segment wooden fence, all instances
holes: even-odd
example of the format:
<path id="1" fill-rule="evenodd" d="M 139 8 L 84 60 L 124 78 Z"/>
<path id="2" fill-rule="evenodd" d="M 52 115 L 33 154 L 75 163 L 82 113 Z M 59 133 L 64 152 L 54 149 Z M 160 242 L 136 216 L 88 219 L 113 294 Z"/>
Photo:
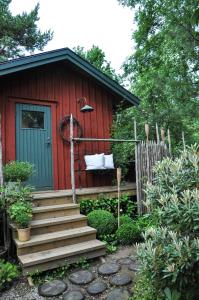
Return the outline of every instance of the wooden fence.
<path id="1" fill-rule="evenodd" d="M 145 201 L 145 192 L 144 192 L 146 185 L 147 182 L 152 183 L 154 178 L 154 175 L 153 168 L 156 162 L 161 160 L 169 155 L 169 151 L 167 146 L 164 142 L 146 141 L 147 142 L 143 141 L 136 144 L 135 154 L 136 158 L 136 178 L 137 194 L 137 198 L 138 214 L 142 214 L 147 211 L 143 204 L 143 201 Z"/>

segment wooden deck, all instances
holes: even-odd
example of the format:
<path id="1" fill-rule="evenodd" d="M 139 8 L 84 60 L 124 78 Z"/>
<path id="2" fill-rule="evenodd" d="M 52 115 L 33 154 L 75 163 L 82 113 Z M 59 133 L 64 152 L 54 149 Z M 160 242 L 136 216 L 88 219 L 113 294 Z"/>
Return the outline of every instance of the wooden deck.
<path id="1" fill-rule="evenodd" d="M 104 194 L 105 196 L 112 197 L 117 197 L 117 186 L 104 186 L 100 187 L 96 187 L 86 188 L 76 189 L 77 202 L 78 200 L 87 199 L 92 199 L 94 200 L 100 197 L 100 195 Z M 68 198 L 72 197 L 72 190 L 70 189 L 68 190 L 61 190 L 43 191 L 39 191 L 34 193 L 34 199 L 40 198 L 41 200 L 42 196 L 46 198 L 53 198 L 56 194 L 56 197 L 64 197 Z M 121 194 L 127 194 L 131 196 L 137 195 L 136 194 L 136 183 L 128 183 L 126 184 L 121 186 Z"/>

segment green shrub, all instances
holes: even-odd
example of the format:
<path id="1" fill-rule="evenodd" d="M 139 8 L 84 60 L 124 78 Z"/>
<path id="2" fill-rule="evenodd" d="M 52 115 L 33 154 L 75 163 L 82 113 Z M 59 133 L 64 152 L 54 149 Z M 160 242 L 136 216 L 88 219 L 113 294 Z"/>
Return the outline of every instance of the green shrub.
<path id="1" fill-rule="evenodd" d="M 4 260 L 0 260 L 0 291 L 9 286 L 11 282 L 19 277 L 19 271 L 16 265 L 13 264 L 9 262 L 5 262 Z"/>
<path id="2" fill-rule="evenodd" d="M 185 190 L 179 197 L 177 194 L 169 195 L 163 195 L 161 198 L 161 207 L 159 207 L 157 211 L 159 216 L 160 226 L 166 226 L 170 229 L 175 231 L 181 235 L 192 237 L 196 237 L 199 236 L 199 189 L 193 190 Z"/>
<path id="3" fill-rule="evenodd" d="M 33 165 L 27 162 L 17 161 L 12 161 L 4 166 L 3 170 L 4 176 L 5 181 L 7 182 L 11 181 L 12 182 L 19 181 L 23 181 L 21 182 L 28 180 L 28 179 L 33 173 Z"/>
<path id="4" fill-rule="evenodd" d="M 172 292 L 175 291 L 182 296 L 178 299 L 187 299 L 186 295 L 189 289 L 199 284 L 199 239 L 191 239 L 188 237 L 182 237 L 175 232 L 167 229 L 168 228 L 158 228 L 156 229 L 149 229 L 145 234 L 145 243 L 139 245 L 137 252 L 140 262 L 140 274 L 144 279 L 147 275 L 147 279 L 151 286 L 150 288 L 156 291 L 156 298 L 147 298 L 150 299 L 165 299 L 163 296 L 163 291 L 168 287 Z M 139 288 L 143 291 L 141 287 Z"/>
<path id="5" fill-rule="evenodd" d="M 0 210 L 3 210 L 5 207 L 5 200 L 1 195 L 0 200 Z"/>
<path id="6" fill-rule="evenodd" d="M 146 188 L 146 192 L 147 198 L 145 205 L 151 209 L 151 211 L 162 205 L 161 204 L 161 199 L 162 195 L 166 196 L 176 194 L 179 196 L 183 191 L 190 189 L 194 189 L 198 187 L 199 179 L 199 145 L 194 145 L 181 153 L 180 157 L 173 160 L 171 158 L 167 158 L 159 162 L 155 165 L 154 170 L 155 175 L 154 184 L 148 184 Z"/>
<path id="7" fill-rule="evenodd" d="M 17 225 L 17 228 L 22 229 L 20 228 L 25 228 L 29 227 L 29 224 L 32 218 L 32 207 L 31 203 L 27 202 L 18 201 L 11 205 L 8 211 L 9 216 L 12 221 Z"/>
<path id="8" fill-rule="evenodd" d="M 158 228 L 148 229 L 144 236 L 144 243 L 139 245 L 137 253 L 140 261 L 140 270 L 134 292 L 134 299 L 138 300 L 142 299 L 147 300 L 184 300 L 199 299 L 199 238 L 199 227 L 198 223 L 199 217 L 199 192 L 198 188 L 199 174 L 199 158 L 198 151 L 199 147 L 196 145 L 187 149 L 181 153 L 180 157 L 173 160 L 170 158 L 165 159 L 161 162 L 157 163 L 154 169 L 155 173 L 155 180 L 153 185 L 149 184 L 146 189 L 146 204 L 152 212 L 152 224 L 154 219 Z"/>
<path id="9" fill-rule="evenodd" d="M 99 236 L 113 233 L 115 231 L 116 227 L 116 220 L 113 215 L 113 214 L 105 210 L 94 210 L 94 211 L 88 214 L 88 224 L 92 227 L 97 229 L 97 235 Z"/>
<path id="10" fill-rule="evenodd" d="M 117 217 L 118 201 L 116 198 L 108 198 L 103 195 L 99 198 L 101 199 L 93 200 L 89 199 L 81 200 L 80 205 L 80 210 L 82 214 L 87 215 L 94 210 L 98 210 L 98 209 L 110 211 L 115 217 Z M 120 202 L 120 206 L 122 213 L 131 217 L 135 216 L 136 210 L 136 205 L 132 197 L 128 196 L 128 194 L 126 194 L 121 196 Z"/>
<path id="11" fill-rule="evenodd" d="M 6 207 L 8 207 L 12 204 L 18 201 L 26 201 L 31 202 L 33 198 L 32 195 L 33 188 L 29 186 L 23 186 L 18 182 L 16 183 L 11 184 L 13 185 L 7 184 L 6 184 L 2 187 L 0 187 L 0 192 L 2 195 L 2 200 L 4 204 L 5 202 Z"/>
<path id="12" fill-rule="evenodd" d="M 127 223 L 122 225 L 117 229 L 116 233 L 116 237 L 119 244 L 126 245 L 130 245 L 140 240 L 141 238 L 140 231 L 138 227 L 135 222 L 130 222 L 132 223 Z"/>
<path id="13" fill-rule="evenodd" d="M 131 223 L 132 221 L 132 219 L 127 215 L 123 215 L 121 216 L 120 217 L 120 225 L 126 224 L 127 223 Z"/>

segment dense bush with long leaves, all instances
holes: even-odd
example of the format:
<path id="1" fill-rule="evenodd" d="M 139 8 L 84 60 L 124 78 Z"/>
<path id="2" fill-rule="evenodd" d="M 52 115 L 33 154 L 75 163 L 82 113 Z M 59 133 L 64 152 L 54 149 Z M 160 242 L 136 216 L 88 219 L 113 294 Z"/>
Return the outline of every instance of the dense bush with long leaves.
<path id="1" fill-rule="evenodd" d="M 161 162 L 157 163 L 154 169 L 155 175 L 155 179 L 153 184 L 149 184 L 146 189 L 146 205 L 158 221 L 158 225 L 156 229 L 149 229 L 144 236 L 144 243 L 140 244 L 137 251 L 140 262 L 140 270 L 135 288 L 134 300 L 139 300 L 184 300 L 199 299 L 199 241 L 198 237 L 199 233 L 199 191 L 198 187 L 199 177 L 199 147 L 196 145 L 187 149 L 181 153 L 180 157 L 175 159 L 167 158 Z"/>

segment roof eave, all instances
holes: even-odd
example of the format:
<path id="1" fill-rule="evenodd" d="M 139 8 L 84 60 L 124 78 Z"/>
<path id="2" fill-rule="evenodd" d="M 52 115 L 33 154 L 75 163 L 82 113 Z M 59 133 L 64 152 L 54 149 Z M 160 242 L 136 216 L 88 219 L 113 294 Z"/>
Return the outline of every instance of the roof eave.
<path id="1" fill-rule="evenodd" d="M 68 48 L 57 50 L 49 52 L 39 54 L 34 56 L 26 57 L 23 59 L 10 62 L 0 65 L 0 76 L 2 76 L 13 73 L 44 65 L 51 63 L 60 61 L 67 60 L 81 69 L 97 80 L 127 101 L 134 105 L 139 105 L 139 99 L 113 80 L 94 67 L 89 63 L 80 57 Z"/>

